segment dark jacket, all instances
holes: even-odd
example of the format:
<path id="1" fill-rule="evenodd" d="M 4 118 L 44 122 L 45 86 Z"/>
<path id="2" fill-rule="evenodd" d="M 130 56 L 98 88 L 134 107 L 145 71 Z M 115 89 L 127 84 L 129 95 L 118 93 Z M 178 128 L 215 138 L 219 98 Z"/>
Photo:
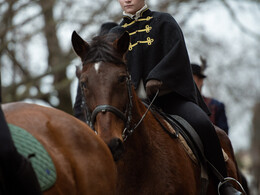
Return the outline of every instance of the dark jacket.
<path id="1" fill-rule="evenodd" d="M 228 131 L 229 129 L 226 115 L 225 111 L 225 107 L 223 103 L 213 98 L 204 97 L 203 95 L 204 100 L 208 107 L 211 113 L 210 119 L 212 122 L 214 124 L 224 130 L 227 134 L 229 133 Z"/>
<path id="2" fill-rule="evenodd" d="M 123 19 L 120 25 L 130 34 L 131 41 L 127 55 L 127 65 L 135 88 L 137 88 L 141 80 L 143 80 L 144 84 L 151 79 L 159 80 L 163 82 L 163 87 L 182 96 L 182 97 L 199 105 L 204 111 L 209 112 L 193 80 L 192 72 L 188 55 L 183 35 L 179 26 L 172 16 L 166 13 L 156 12 L 146 9 L 141 13 L 141 17 L 136 20 L 126 16 Z"/>

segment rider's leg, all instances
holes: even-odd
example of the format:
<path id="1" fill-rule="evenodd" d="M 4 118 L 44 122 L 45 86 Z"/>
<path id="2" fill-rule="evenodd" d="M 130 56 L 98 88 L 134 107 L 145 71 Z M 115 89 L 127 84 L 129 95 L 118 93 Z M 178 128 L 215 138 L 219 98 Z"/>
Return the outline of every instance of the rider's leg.
<path id="1" fill-rule="evenodd" d="M 227 176 L 227 172 L 220 144 L 215 130 L 207 115 L 197 105 L 192 102 L 187 101 L 180 97 L 176 95 L 171 95 L 171 99 L 166 96 L 159 97 L 156 102 L 157 106 L 161 108 L 165 112 L 169 114 L 174 114 L 180 116 L 190 123 L 190 124 L 195 130 L 199 135 L 204 146 L 204 151 L 205 155 L 208 159 L 218 170 L 225 178 Z"/>
<path id="2" fill-rule="evenodd" d="M 180 116 L 190 123 L 190 124 L 195 130 L 199 135 L 204 146 L 204 152 L 207 159 L 220 173 L 224 178 L 227 177 L 227 173 L 226 166 L 223 155 L 219 140 L 214 127 L 211 122 L 209 118 L 203 110 L 196 104 L 192 102 L 186 100 L 180 96 L 173 94 L 168 95 L 159 97 L 155 103 L 155 105 L 161 108 L 165 112 L 169 114 L 174 114 Z M 220 182 L 217 179 L 216 177 L 216 182 Z M 233 194 L 235 193 L 230 193 Z"/>
<path id="3" fill-rule="evenodd" d="M 5 184 L 4 188 L 7 194 L 41 194 L 41 192 L 39 184 L 30 162 L 28 160 L 18 153 L 15 147 L 8 127 L 2 110 L 1 105 L 0 106 L 0 125 L 1 123 L 0 130 L 0 164 L 2 172 L 2 176 Z"/>

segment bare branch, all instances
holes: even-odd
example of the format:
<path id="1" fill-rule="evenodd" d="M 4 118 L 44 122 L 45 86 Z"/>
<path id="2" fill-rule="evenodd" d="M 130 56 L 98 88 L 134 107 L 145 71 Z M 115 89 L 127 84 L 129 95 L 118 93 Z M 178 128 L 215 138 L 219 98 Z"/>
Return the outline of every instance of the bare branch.
<path id="1" fill-rule="evenodd" d="M 232 18 L 237 25 L 240 29 L 243 32 L 259 40 L 260 38 L 260 37 L 259 33 L 256 33 L 247 28 L 241 23 L 237 17 L 236 13 L 235 12 L 232 8 L 228 3 L 226 0 L 222 0 L 223 5 L 225 6 L 229 13 Z"/>

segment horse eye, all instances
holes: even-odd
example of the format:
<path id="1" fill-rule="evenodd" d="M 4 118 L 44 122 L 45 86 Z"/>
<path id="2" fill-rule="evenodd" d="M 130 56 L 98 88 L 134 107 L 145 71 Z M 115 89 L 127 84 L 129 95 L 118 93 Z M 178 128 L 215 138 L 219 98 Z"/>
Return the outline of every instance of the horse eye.
<path id="1" fill-rule="evenodd" d="M 124 76 L 119 76 L 119 80 L 118 78 L 119 83 L 122 83 L 126 81 L 127 77 L 126 75 L 122 75 Z"/>

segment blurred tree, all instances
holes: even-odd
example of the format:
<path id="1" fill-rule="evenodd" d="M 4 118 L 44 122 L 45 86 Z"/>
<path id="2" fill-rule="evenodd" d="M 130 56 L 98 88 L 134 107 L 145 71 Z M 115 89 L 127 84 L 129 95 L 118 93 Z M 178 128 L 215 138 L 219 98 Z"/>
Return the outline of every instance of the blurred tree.
<path id="1" fill-rule="evenodd" d="M 7 102 L 18 101 L 27 99 L 36 100 L 41 100 L 52 106 L 70 113 L 72 112 L 71 88 L 75 75 L 71 67 L 80 64 L 71 48 L 70 37 L 73 30 L 75 30 L 85 38 L 89 39 L 96 34 L 100 26 L 103 22 L 112 21 L 119 22 L 121 18 L 121 10 L 117 1 L 106 0 L 86 1 L 75 0 L 73 1 L 65 0 L 61 1 L 55 0 L 0 0 L 0 61 L 2 76 L 2 88 L 3 102 Z M 248 96 L 256 98 L 259 93 L 254 90 L 255 86 L 259 87 L 259 80 L 253 84 L 251 82 L 257 73 L 258 63 L 255 59 L 260 58 L 259 45 L 260 40 L 259 35 L 242 23 L 240 19 L 240 13 L 249 12 L 252 6 L 248 8 L 243 3 L 251 2 L 259 6 L 259 1 L 254 1 L 242 0 L 237 3 L 234 1 L 179 0 L 175 1 L 167 0 L 147 0 L 148 3 L 153 10 L 165 11 L 173 15 L 181 26 L 183 30 L 188 48 L 191 55 L 191 61 L 197 56 L 204 55 L 210 64 L 216 65 L 208 83 L 214 90 L 212 95 L 218 98 L 218 94 L 223 94 L 220 99 L 228 94 L 229 98 L 233 101 L 240 102 L 244 100 L 248 100 Z M 235 54 L 224 39 L 219 39 L 211 35 L 201 26 L 199 20 L 197 26 L 192 26 L 194 19 L 200 14 L 208 10 L 217 11 L 220 5 L 226 9 L 232 20 L 246 36 L 253 37 L 255 44 L 249 53 L 247 45 Z M 242 82 L 238 77 L 241 70 L 248 73 L 248 78 Z M 217 74 L 223 74 L 225 79 L 218 79 Z M 251 13 L 255 18 L 259 17 L 259 13 Z M 204 22 L 203 16 L 200 20 Z M 247 89 L 247 93 L 243 92 Z"/>
<path id="2" fill-rule="evenodd" d="M 252 168 L 253 178 L 253 182 L 256 187 L 256 194 L 260 194 L 260 155 L 260 102 L 256 103 L 254 109 L 253 126 L 252 141 L 252 145 L 251 150 L 252 150 L 251 154 L 253 162 Z"/>
<path id="3" fill-rule="evenodd" d="M 80 1 L 73 2 L 69 1 L 62 1 L 50 0 L 46 1 L 42 0 L 25 0 L 21 1 L 15 0 L 9 0 L 7 1 L 0 1 L 0 23 L 1 27 L 0 34 L 1 41 L 0 52 L 0 64 L 4 73 L 9 73 L 2 75 L 4 85 L 2 86 L 3 102 L 20 101 L 26 99 L 41 100 L 50 105 L 70 113 L 72 112 L 72 106 L 70 86 L 74 76 L 67 76 L 67 69 L 71 62 L 76 57 L 71 48 L 64 48 L 62 32 L 60 33 L 65 25 L 77 26 L 78 31 L 81 32 L 93 23 L 95 23 L 95 18 L 101 17 L 101 13 L 105 13 L 112 1 L 96 1 L 94 8 L 86 2 L 82 7 Z M 65 36 L 70 37 L 72 30 Z M 116 16 L 108 20 L 116 20 Z M 93 36 L 93 31 L 89 33 Z M 116 15 L 119 19 L 120 14 Z M 81 13 L 80 17 L 77 13 Z"/>
<path id="4" fill-rule="evenodd" d="M 66 68 L 74 57 L 71 51 L 67 52 L 63 52 L 59 44 L 56 29 L 58 24 L 53 15 L 53 10 L 55 6 L 55 1 L 23 1 L 11 0 L 0 4 L 1 15 L 3 16 L 1 19 L 1 26 L 5 26 L 0 30 L 1 44 L 0 55 L 2 68 L 8 70 L 9 75 L 2 75 L 4 81 L 7 76 L 8 84 L 3 87 L 3 102 L 19 101 L 27 98 L 32 99 L 40 99 L 50 104 L 67 112 L 71 112 L 71 106 L 72 108 L 69 86 L 72 81 L 66 77 Z M 46 42 L 46 46 L 43 47 L 47 52 L 46 62 L 43 61 L 43 54 L 33 50 L 29 45 L 35 42 L 35 47 L 41 47 L 38 40 L 36 40 L 42 37 L 42 42 Z M 50 74 L 53 78 L 53 88 L 43 93 L 42 86 L 43 79 Z M 56 94 L 59 103 L 52 103 L 51 98 Z M 37 61 L 32 62 L 32 55 Z"/>
<path id="5" fill-rule="evenodd" d="M 72 103 L 71 90 L 72 82 L 75 78 L 75 66 L 81 63 L 71 49 L 70 37 L 74 29 L 87 40 L 97 33 L 101 24 L 109 21 L 120 22 L 122 14 L 117 0 L 98 0 L 92 1 L 72 0 L 0 0 L 0 65 L 2 77 L 2 99 L 4 103 L 16 101 L 31 100 L 40 100 L 52 106 L 72 114 Z M 164 11 L 173 15 L 180 25 L 183 31 L 190 56 L 191 62 L 199 62 L 200 55 L 206 58 L 209 65 L 207 72 L 209 78 L 205 84 L 210 89 L 207 94 L 225 102 L 230 126 L 230 133 L 232 138 L 232 128 L 243 127 L 245 131 L 239 133 L 239 137 L 249 137 L 250 122 L 244 120 L 255 103 L 260 99 L 260 69 L 259 65 L 260 53 L 260 41 L 259 26 L 260 14 L 259 10 L 260 0 L 221 0 L 217 1 L 195 0 L 146 0 L 152 10 Z M 259 186 L 259 127 L 259 103 L 255 110 L 253 142 L 255 153 L 254 157 L 256 178 Z M 221 25 L 228 23 L 228 27 Z M 72 89 L 75 93 L 77 89 Z M 243 143 L 238 140 L 239 144 Z"/>

